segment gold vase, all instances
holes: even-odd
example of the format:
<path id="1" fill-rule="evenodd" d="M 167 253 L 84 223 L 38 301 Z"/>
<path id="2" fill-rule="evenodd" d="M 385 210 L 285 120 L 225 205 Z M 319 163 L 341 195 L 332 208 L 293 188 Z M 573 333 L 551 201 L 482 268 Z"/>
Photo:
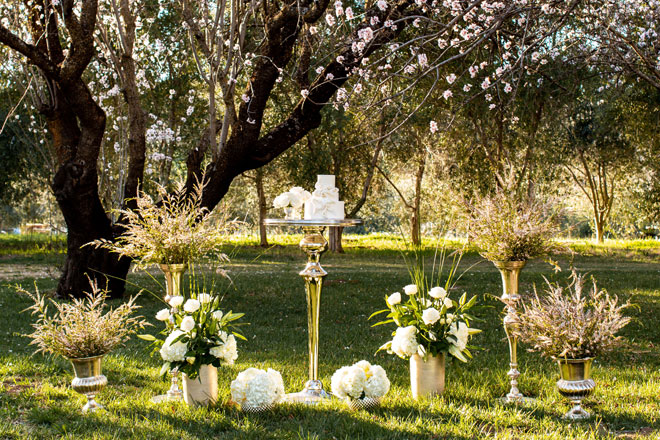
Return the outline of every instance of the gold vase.
<path id="1" fill-rule="evenodd" d="M 199 372 L 198 376 L 194 379 L 189 378 L 186 374 L 183 374 L 183 396 L 184 400 L 188 405 L 193 406 L 208 405 L 217 402 L 218 396 L 218 381 L 217 368 L 211 365 L 202 365 Z"/>
<path id="2" fill-rule="evenodd" d="M 557 359 L 560 372 L 560 379 L 557 383 L 557 387 L 561 395 L 571 400 L 573 408 L 564 415 L 564 419 L 575 420 L 581 420 L 589 418 L 590 414 L 581 407 L 581 401 L 586 397 L 592 394 L 595 387 L 595 383 L 591 376 L 591 369 L 593 358 L 587 358 L 583 359 Z"/>
<path id="3" fill-rule="evenodd" d="M 187 269 L 187 264 L 184 263 L 180 264 L 158 264 L 165 276 L 166 286 L 166 293 L 164 300 L 169 303 L 170 299 L 175 296 L 181 296 L 181 284 L 183 275 Z M 170 388 L 166 394 L 154 396 L 151 401 L 155 403 L 159 403 L 167 401 L 179 401 L 183 399 L 183 394 L 180 388 L 178 379 L 179 373 L 176 368 L 171 371 L 171 381 Z M 174 317 L 175 308 L 173 308 L 170 318 L 170 324 L 175 326 Z"/>
<path id="4" fill-rule="evenodd" d="M 160 264 L 159 267 L 165 276 L 166 286 L 166 290 L 165 301 L 168 302 L 174 296 L 179 296 L 181 293 L 181 283 L 183 275 L 187 269 L 187 264 L 183 263 L 184 264 Z"/>
<path id="5" fill-rule="evenodd" d="M 503 290 L 501 300 L 506 304 L 506 314 L 503 320 L 503 325 L 506 333 L 509 346 L 510 358 L 510 369 L 507 374 L 510 380 L 510 391 L 502 400 L 506 403 L 530 403 L 534 400 L 524 396 L 518 389 L 518 377 L 521 375 L 518 369 L 517 352 L 517 330 L 520 323 L 516 308 L 517 303 L 520 299 L 518 292 L 520 271 L 526 266 L 526 261 L 492 261 L 500 272 L 502 280 Z"/>
<path id="6" fill-rule="evenodd" d="M 425 361 L 422 356 L 415 354 L 410 357 L 410 371 L 411 389 L 413 397 L 417 399 L 428 396 L 440 395 L 444 392 L 445 386 L 445 357 L 443 353 L 436 356 L 428 355 Z"/>
<path id="7" fill-rule="evenodd" d="M 107 378 L 101 374 L 101 364 L 103 355 L 85 358 L 69 359 L 73 366 L 75 377 L 72 381 L 72 388 L 77 392 L 86 396 L 88 400 L 82 409 L 83 413 L 92 412 L 104 408 L 94 400 L 96 396 L 107 384 Z"/>

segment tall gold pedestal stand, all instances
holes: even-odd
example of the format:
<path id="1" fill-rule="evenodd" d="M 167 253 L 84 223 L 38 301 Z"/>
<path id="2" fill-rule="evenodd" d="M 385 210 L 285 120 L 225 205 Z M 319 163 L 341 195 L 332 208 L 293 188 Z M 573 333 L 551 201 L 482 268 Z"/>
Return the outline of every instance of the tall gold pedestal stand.
<path id="1" fill-rule="evenodd" d="M 310 404 L 314 404 L 331 397 L 323 388 L 323 384 L 318 378 L 318 355 L 320 303 L 323 280 L 327 273 L 320 265 L 320 257 L 327 249 L 328 243 L 323 234 L 327 227 L 337 226 L 346 227 L 362 224 L 362 220 L 358 219 L 328 220 L 302 220 L 266 219 L 263 224 L 271 226 L 299 226 L 303 228 L 304 236 L 299 246 L 307 254 L 307 263 L 305 267 L 299 274 L 304 279 L 306 294 L 308 319 L 309 378 L 302 391 L 285 395 L 284 401 Z"/>

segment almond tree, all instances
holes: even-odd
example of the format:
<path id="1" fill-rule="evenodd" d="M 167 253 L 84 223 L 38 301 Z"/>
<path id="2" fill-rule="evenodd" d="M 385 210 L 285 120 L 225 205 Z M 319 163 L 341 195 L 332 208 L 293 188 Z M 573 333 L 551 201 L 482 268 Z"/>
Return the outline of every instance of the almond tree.
<path id="1" fill-rule="evenodd" d="M 502 47 L 501 58 L 454 73 L 459 78 L 470 76 L 478 95 L 497 82 L 516 83 L 532 57 L 542 57 L 552 36 L 563 27 L 581 1 L 549 0 L 464 1 L 460 0 L 382 0 L 352 5 L 326 0 L 311 1 L 231 0 L 181 0 L 133 2 L 117 0 L 6 0 L 0 7 L 0 42 L 14 51 L 13 63 L 36 67 L 30 86 L 39 87 L 39 113 L 45 118 L 57 168 L 51 185 L 68 227 L 68 255 L 58 289 L 59 295 L 79 295 L 86 282 L 85 273 L 111 275 L 109 288 L 118 296 L 123 290 L 122 281 L 130 264 L 102 250 L 81 246 L 98 238 L 113 239 L 121 230 L 121 219 L 110 219 L 99 195 L 99 160 L 106 132 L 107 113 L 97 91 L 96 76 L 102 69 L 111 69 L 127 110 L 121 120 L 127 124 L 128 147 L 121 199 L 124 205 L 139 187 L 144 172 L 149 130 L 145 121 L 145 88 L 139 83 L 159 61 L 157 43 L 138 37 L 162 15 L 170 16 L 178 36 L 165 43 L 189 54 L 208 93 L 207 125 L 198 131 L 198 141 L 187 146 L 187 187 L 202 175 L 208 180 L 202 203 L 211 209 L 220 202 L 236 175 L 269 163 L 319 125 L 325 105 L 348 108 L 360 89 L 398 84 L 394 96 L 378 105 L 395 105 L 415 95 L 422 78 L 432 77 L 431 88 L 440 84 L 437 72 L 472 53 L 478 54 L 486 44 Z M 274 100 L 289 102 L 284 112 L 272 113 Z M 178 140 L 161 124 L 158 133 Z M 297 76 L 295 83 L 308 85 L 298 90 L 290 85 Z M 156 81 L 168 76 L 161 71 Z"/>

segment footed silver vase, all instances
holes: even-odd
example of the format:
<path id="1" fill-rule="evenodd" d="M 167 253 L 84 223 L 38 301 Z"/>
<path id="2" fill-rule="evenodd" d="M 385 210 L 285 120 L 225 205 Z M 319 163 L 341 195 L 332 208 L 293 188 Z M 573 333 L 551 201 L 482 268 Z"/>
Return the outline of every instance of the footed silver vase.
<path id="1" fill-rule="evenodd" d="M 595 387 L 595 383 L 591 376 L 591 369 L 593 358 L 587 358 L 583 359 L 557 359 L 560 372 L 560 380 L 556 382 L 558 390 L 561 395 L 571 400 L 573 408 L 564 415 L 564 419 L 575 420 L 583 420 L 589 418 L 590 414 L 581 407 L 581 403 L 583 399 L 592 394 Z"/>
<path id="2" fill-rule="evenodd" d="M 74 369 L 75 377 L 72 381 L 72 388 L 77 392 L 86 396 L 88 400 L 82 409 L 83 413 L 93 412 L 104 407 L 97 403 L 95 399 L 96 395 L 107 385 L 107 378 L 101 374 L 101 363 L 103 355 L 85 358 L 70 359 Z"/>

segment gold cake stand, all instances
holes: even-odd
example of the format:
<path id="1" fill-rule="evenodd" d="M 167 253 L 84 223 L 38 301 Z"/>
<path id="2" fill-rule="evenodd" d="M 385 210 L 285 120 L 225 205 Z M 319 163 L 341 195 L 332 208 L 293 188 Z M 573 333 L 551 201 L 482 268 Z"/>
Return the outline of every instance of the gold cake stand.
<path id="1" fill-rule="evenodd" d="M 318 355 L 320 300 L 323 280 L 327 273 L 320 265 L 321 254 L 326 251 L 328 243 L 324 236 L 324 232 L 327 227 L 348 227 L 360 225 L 364 222 L 360 219 L 325 220 L 299 220 L 277 219 L 265 219 L 263 224 L 269 226 L 303 227 L 304 236 L 299 245 L 302 250 L 307 254 L 308 259 L 305 268 L 298 274 L 303 278 L 305 285 L 307 302 L 308 322 L 309 379 L 302 391 L 286 395 L 284 400 L 288 402 L 295 402 L 307 404 L 314 404 L 331 397 L 323 388 L 323 384 L 318 378 Z"/>

